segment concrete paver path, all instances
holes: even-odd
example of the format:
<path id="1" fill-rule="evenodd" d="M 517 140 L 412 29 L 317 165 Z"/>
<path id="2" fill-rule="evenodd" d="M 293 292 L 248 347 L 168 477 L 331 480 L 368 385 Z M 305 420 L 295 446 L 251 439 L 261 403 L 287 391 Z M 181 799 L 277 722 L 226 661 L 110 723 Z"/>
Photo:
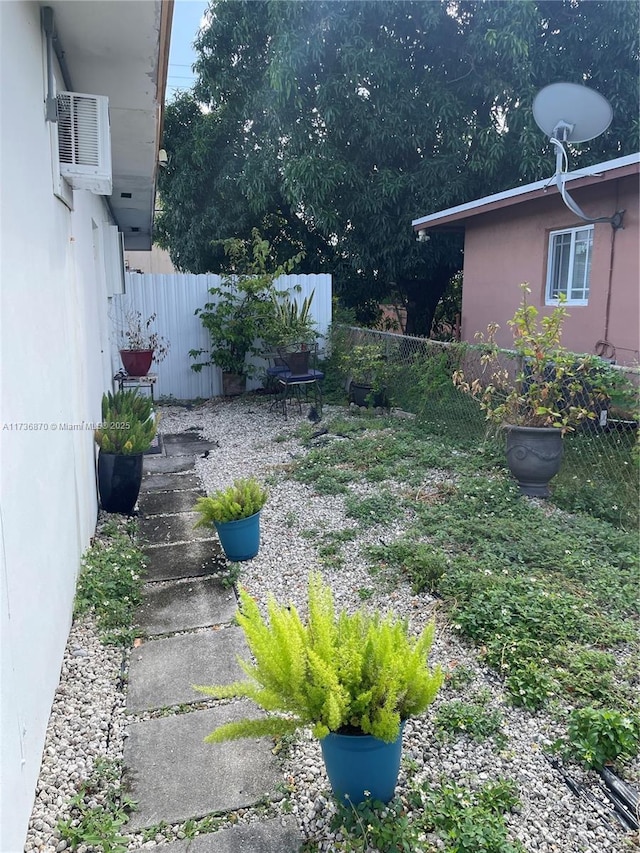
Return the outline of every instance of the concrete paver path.
<path id="1" fill-rule="evenodd" d="M 192 688 L 194 684 L 229 683 L 243 677 L 236 656 L 249 656 L 241 630 L 233 622 L 237 602 L 233 590 L 224 586 L 218 574 L 228 566 L 214 532 L 194 529 L 193 503 L 202 492 L 193 468 L 196 457 L 215 452 L 216 445 L 191 434 L 163 437 L 163 454 L 145 458 L 145 472 L 139 500 L 141 538 L 146 542 L 147 582 L 136 618 L 142 641 L 131 650 L 126 710 L 131 716 L 124 752 L 124 776 L 137 807 L 125 829 L 133 831 L 163 823 L 180 823 L 215 813 L 220 814 L 278 799 L 279 771 L 269 738 L 239 740 L 220 744 L 204 744 L 204 737 L 219 724 L 261 714 L 249 700 L 215 703 L 206 708 L 189 706 L 207 699 Z M 164 853 L 298 853 L 302 840 L 293 817 L 277 817 L 258 821 L 159 846 Z"/>

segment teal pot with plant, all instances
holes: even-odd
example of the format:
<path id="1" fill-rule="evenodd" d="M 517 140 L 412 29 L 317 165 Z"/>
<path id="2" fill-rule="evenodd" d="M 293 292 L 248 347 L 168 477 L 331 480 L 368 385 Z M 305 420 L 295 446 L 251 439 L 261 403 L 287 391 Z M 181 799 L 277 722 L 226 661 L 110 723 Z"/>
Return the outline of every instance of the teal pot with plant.
<path id="1" fill-rule="evenodd" d="M 334 794 L 341 801 L 347 794 L 354 805 L 369 795 L 385 800 L 391 799 L 397 780 L 404 720 L 424 712 L 441 687 L 443 675 L 440 668 L 429 669 L 428 658 L 436 626 L 432 620 L 419 635 L 410 635 L 407 620 L 364 610 L 336 613 L 331 590 L 317 573 L 310 574 L 308 592 L 308 619 L 303 623 L 295 606 L 278 603 L 269 595 L 266 618 L 254 598 L 240 588 L 240 609 L 236 617 L 252 654 L 252 661 L 239 661 L 249 679 L 234 684 L 195 688 L 217 699 L 246 696 L 272 715 L 221 725 L 205 741 L 215 743 L 244 737 L 281 736 L 307 725 L 320 740 Z M 346 743 L 348 758 L 338 758 L 338 769 L 334 768 L 335 753 Z M 385 781 L 377 780 L 380 772 L 385 773 Z"/>
<path id="2" fill-rule="evenodd" d="M 258 554 L 260 542 L 260 512 L 268 497 L 268 493 L 256 479 L 237 479 L 231 487 L 217 491 L 211 496 L 203 497 L 198 500 L 194 508 L 200 515 L 195 527 L 214 526 L 225 554 L 230 561 L 236 562 L 250 560 Z"/>
<path id="3" fill-rule="evenodd" d="M 506 452 L 507 464 L 512 474 L 517 481 L 521 494 L 532 497 L 550 497 L 549 482 L 560 471 L 564 450 L 561 429 L 533 427 L 507 426 Z"/>
<path id="4" fill-rule="evenodd" d="M 130 514 L 133 510 L 138 498 L 143 472 L 143 453 L 150 447 L 157 430 L 157 424 L 152 412 L 152 402 L 150 398 L 138 394 L 135 389 L 103 394 L 102 405 L 102 422 L 93 435 L 99 448 L 98 461 L 98 487 L 101 506 L 107 512 Z"/>
<path id="5" fill-rule="evenodd" d="M 235 521 L 213 523 L 226 556 L 230 561 L 237 562 L 249 560 L 253 558 L 258 554 L 260 542 L 260 511 L 247 518 Z"/>
<path id="6" fill-rule="evenodd" d="M 404 722 L 400 726 L 400 732 L 395 740 L 389 743 L 375 737 L 358 733 L 330 733 L 320 740 L 322 755 L 333 793 L 338 801 L 356 804 L 368 799 L 388 803 L 393 797 L 398 778 L 401 760 Z"/>

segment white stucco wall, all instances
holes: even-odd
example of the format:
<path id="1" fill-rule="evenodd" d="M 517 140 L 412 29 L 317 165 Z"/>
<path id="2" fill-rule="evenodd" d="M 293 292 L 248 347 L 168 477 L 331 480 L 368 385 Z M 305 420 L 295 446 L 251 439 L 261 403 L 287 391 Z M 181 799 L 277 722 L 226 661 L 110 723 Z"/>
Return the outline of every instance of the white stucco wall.
<path id="1" fill-rule="evenodd" d="M 94 447 L 91 429 L 68 430 L 58 426 L 99 420 L 102 391 L 111 386 L 107 321 L 107 302 L 101 229 L 110 221 L 104 200 L 85 191 L 75 191 L 73 212 L 53 195 L 50 134 L 44 119 L 45 68 L 39 4 L 31 2 L 0 2 L 0 164 L 2 183 L 0 202 L 1 376 L 0 486 L 1 632 L 2 663 L 1 706 L 1 852 L 16 853 L 22 849 L 40 767 L 45 732 L 71 618 L 75 584 L 81 555 L 93 534 L 97 508 Z M 28 429 L 25 423 L 49 427 Z"/>

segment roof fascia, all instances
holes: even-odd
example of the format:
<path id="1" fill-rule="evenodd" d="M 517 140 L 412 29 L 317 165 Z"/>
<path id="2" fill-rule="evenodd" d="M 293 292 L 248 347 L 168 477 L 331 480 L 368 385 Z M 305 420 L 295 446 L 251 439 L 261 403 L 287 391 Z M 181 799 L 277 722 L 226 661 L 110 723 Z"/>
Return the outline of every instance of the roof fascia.
<path id="1" fill-rule="evenodd" d="M 415 231 L 431 230 L 457 222 L 463 227 L 463 221 L 475 216 L 535 199 L 546 197 L 550 191 L 557 191 L 553 177 L 511 189 L 425 216 L 411 222 Z M 620 178 L 640 172 L 640 152 L 569 173 L 566 177 L 566 183 L 570 183 L 574 189 Z"/>

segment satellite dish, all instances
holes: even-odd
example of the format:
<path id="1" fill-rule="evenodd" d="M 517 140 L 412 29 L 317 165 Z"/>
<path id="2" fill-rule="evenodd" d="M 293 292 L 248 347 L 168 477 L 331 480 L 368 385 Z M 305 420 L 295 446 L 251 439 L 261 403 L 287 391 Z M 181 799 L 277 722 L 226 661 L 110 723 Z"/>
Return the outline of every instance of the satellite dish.
<path id="1" fill-rule="evenodd" d="M 533 116 L 538 126 L 547 136 L 574 143 L 586 142 L 602 134 L 609 126 L 613 117 L 613 111 L 611 105 L 599 92 L 582 85 L 566 82 L 561 82 L 547 85 L 536 96 L 533 102 Z"/>
<path id="2" fill-rule="evenodd" d="M 568 192 L 565 185 L 568 165 L 568 158 L 564 145 L 568 142 L 577 143 L 590 141 L 604 132 L 609 126 L 613 117 L 613 110 L 608 101 L 599 93 L 582 85 L 566 82 L 558 82 L 545 87 L 534 98 L 532 108 L 534 120 L 538 126 L 548 137 L 556 152 L 556 167 L 555 178 L 558 189 L 566 206 L 582 220 L 590 223 L 609 222 L 615 230 L 622 227 L 624 211 L 617 211 L 612 217 L 592 217 L 585 214 Z"/>

